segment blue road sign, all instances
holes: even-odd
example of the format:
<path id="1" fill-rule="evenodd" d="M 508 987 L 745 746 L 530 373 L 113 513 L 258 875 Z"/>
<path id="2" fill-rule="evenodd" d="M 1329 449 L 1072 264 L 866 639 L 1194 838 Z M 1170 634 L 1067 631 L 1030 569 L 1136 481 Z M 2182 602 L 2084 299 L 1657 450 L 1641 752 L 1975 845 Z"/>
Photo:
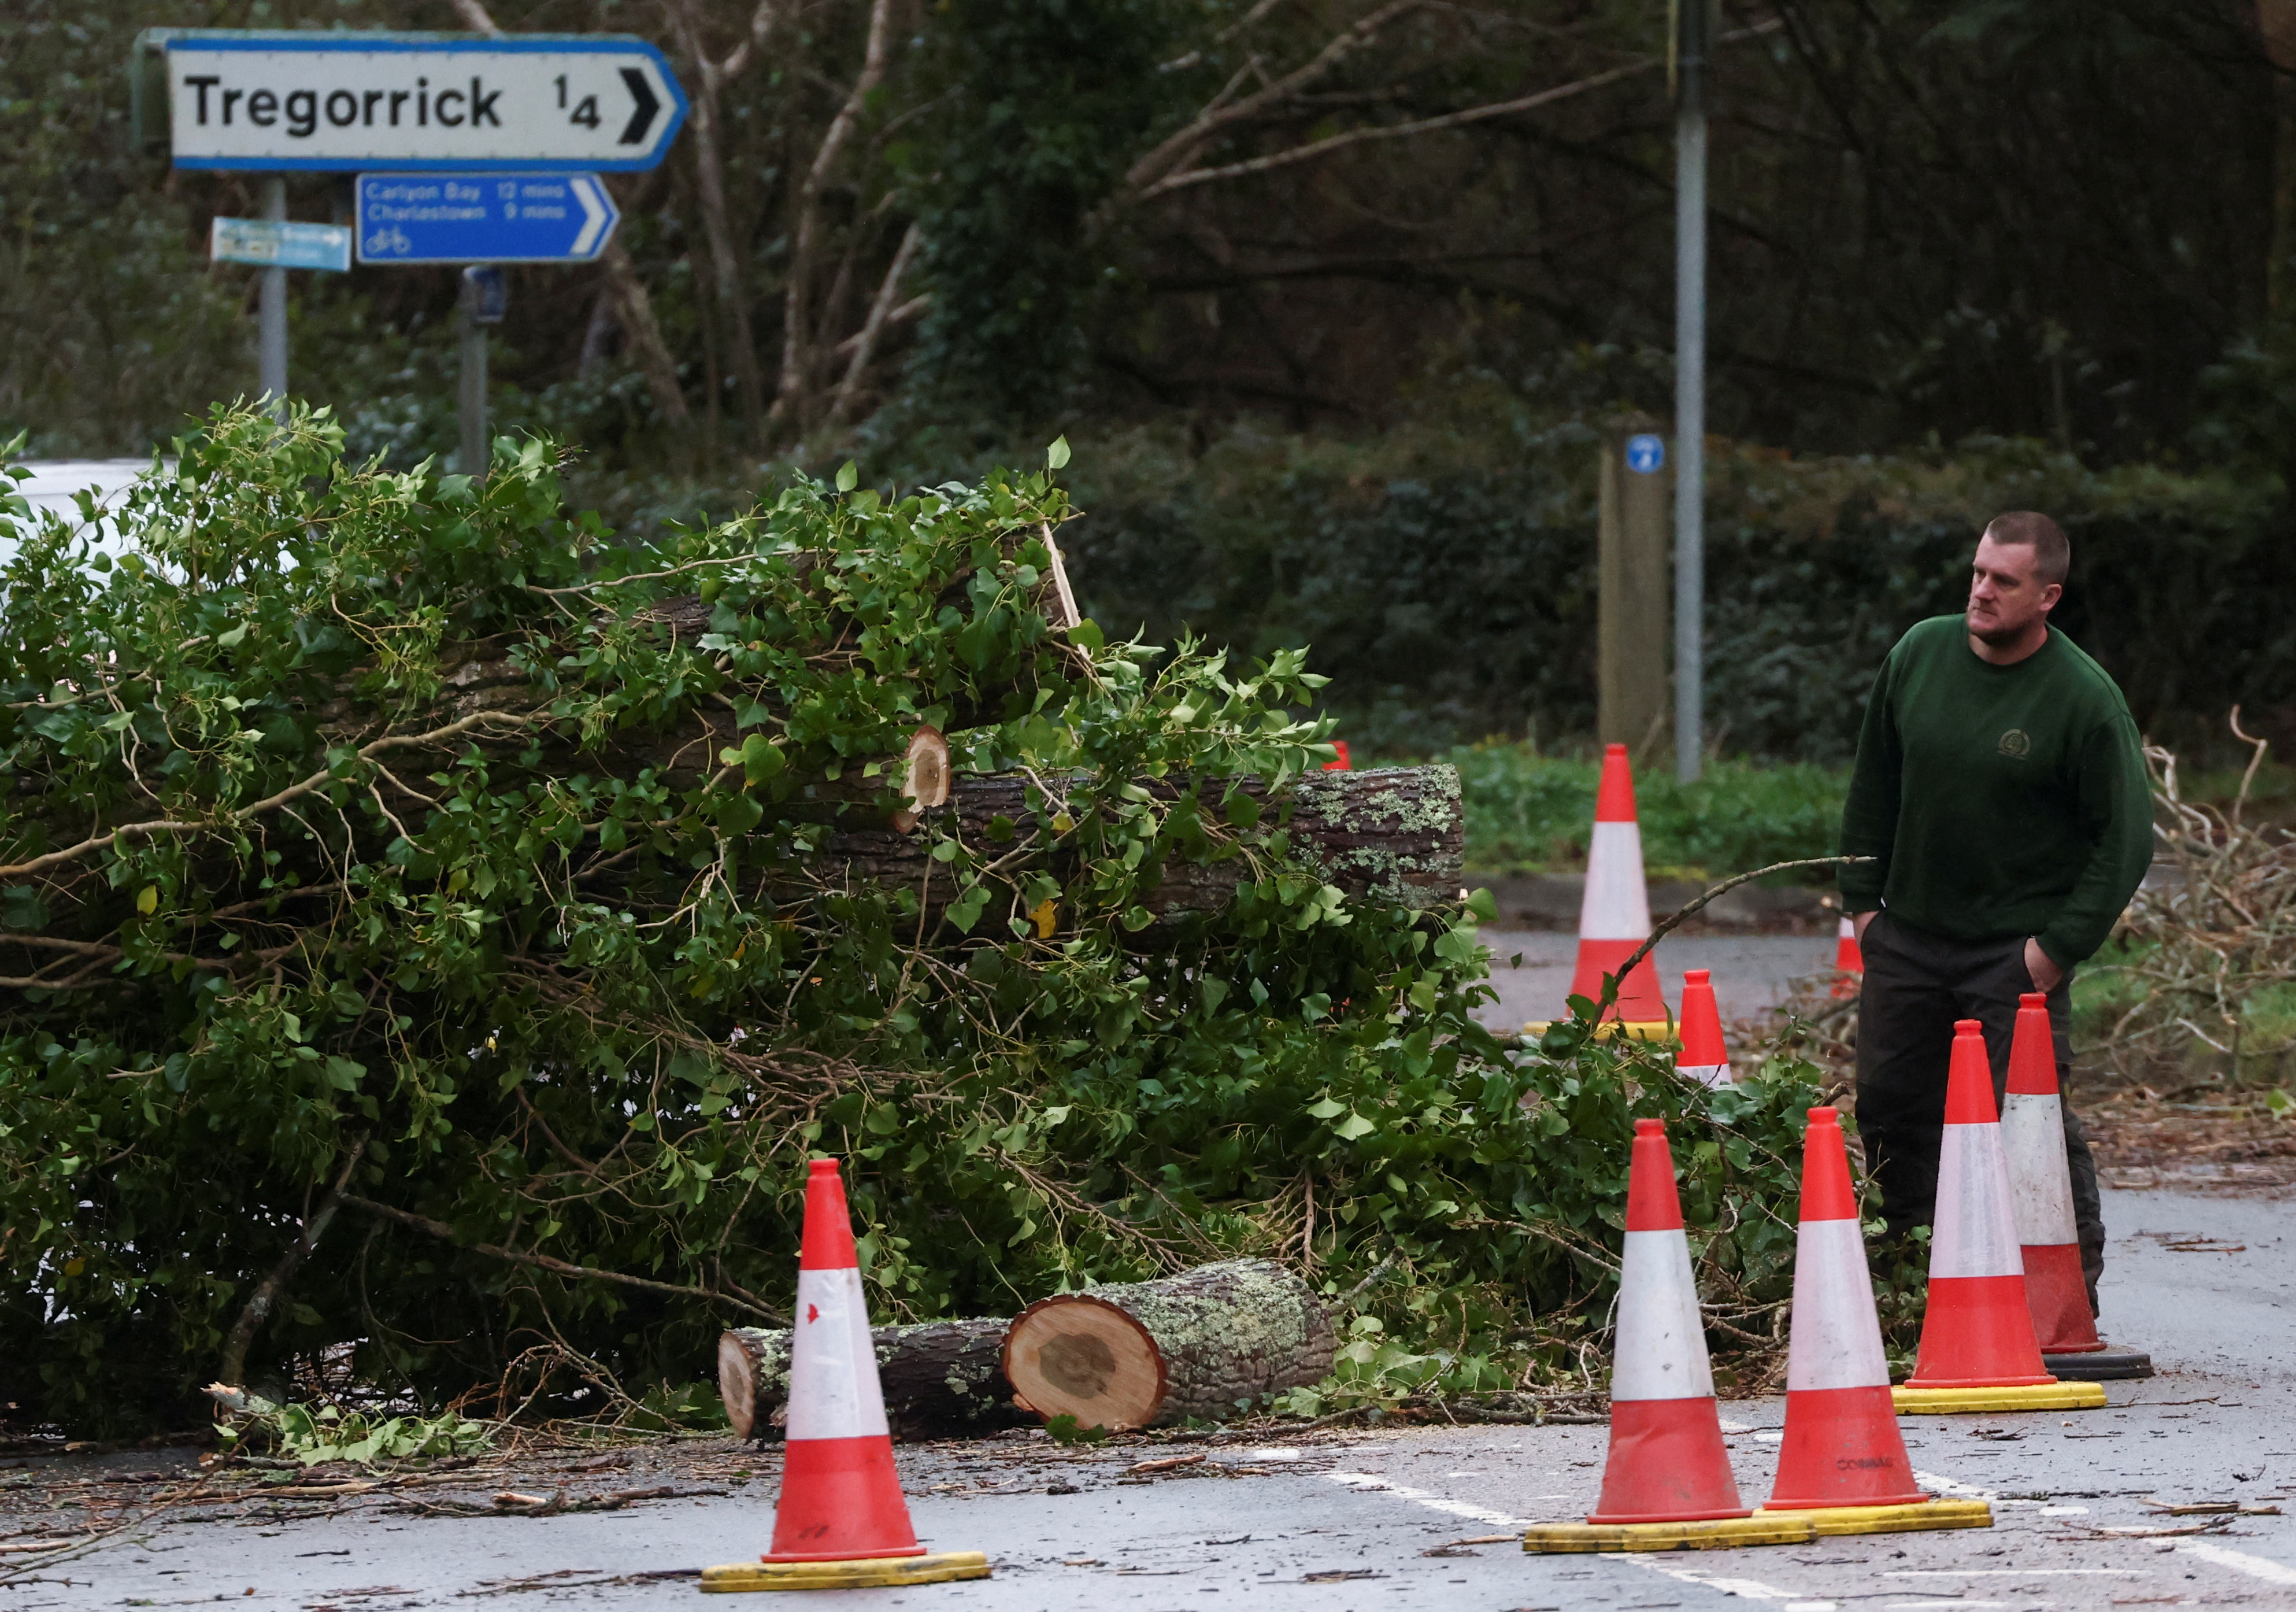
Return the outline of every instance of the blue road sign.
<path id="1" fill-rule="evenodd" d="M 1625 458 L 1628 468 L 1636 473 L 1648 474 L 1659 471 L 1665 464 L 1665 448 L 1661 437 L 1650 433 L 1638 433 L 1629 438 L 1626 445 Z"/>
<path id="2" fill-rule="evenodd" d="M 414 173 L 359 175 L 356 185 L 356 228 L 358 260 L 365 264 L 448 264 L 590 261 L 604 251 L 620 215 L 595 175 L 542 172 L 454 174 Z"/>
<path id="3" fill-rule="evenodd" d="M 257 170 L 616 171 L 652 169 L 663 160 L 688 111 L 687 102 L 662 52 L 644 39 L 615 36 L 480 36 L 338 31 L 152 29 L 138 37 L 139 62 L 153 62 L 136 73 L 146 131 L 156 133 L 160 100 L 176 167 Z"/>
<path id="4" fill-rule="evenodd" d="M 210 252 L 211 261 L 252 264 L 265 267 L 345 272 L 350 267 L 351 232 L 340 226 L 216 217 L 211 219 Z"/>

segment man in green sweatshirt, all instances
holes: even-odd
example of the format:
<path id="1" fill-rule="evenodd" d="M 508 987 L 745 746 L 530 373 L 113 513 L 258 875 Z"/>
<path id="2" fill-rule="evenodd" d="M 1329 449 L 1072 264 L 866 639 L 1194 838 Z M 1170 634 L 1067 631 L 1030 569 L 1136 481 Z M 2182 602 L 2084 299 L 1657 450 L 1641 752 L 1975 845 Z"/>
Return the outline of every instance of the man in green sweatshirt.
<path id="1" fill-rule="evenodd" d="M 1838 883 L 1866 956 L 1857 1051 L 1857 1118 L 1890 1233 L 1900 1237 L 1932 1216 L 1953 1022 L 1972 1017 L 1983 1023 L 1999 1099 L 2021 992 L 2046 992 L 2061 1090 L 2070 1090 L 2069 987 L 2072 968 L 2100 947 L 2145 873 L 2152 846 L 2150 789 L 2134 721 L 2111 676 L 2046 620 L 2062 594 L 2070 551 L 2064 532 L 2046 515 L 2021 511 L 1996 517 L 1978 544 L 1966 613 L 1917 623 L 1890 652 L 1868 700 L 1843 821 L 1842 851 L 1878 859 L 1841 868 Z M 2063 1111 L 2076 1218 L 2093 1311 L 2104 1236 L 2092 1156 L 2070 1105 Z"/>

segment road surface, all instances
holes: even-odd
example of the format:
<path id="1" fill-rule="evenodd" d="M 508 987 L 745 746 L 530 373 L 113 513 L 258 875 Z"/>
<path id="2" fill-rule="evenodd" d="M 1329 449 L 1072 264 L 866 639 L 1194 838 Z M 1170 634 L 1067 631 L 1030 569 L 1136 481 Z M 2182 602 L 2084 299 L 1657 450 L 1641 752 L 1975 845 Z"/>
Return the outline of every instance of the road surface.
<path id="1" fill-rule="evenodd" d="M 1830 971 L 1838 942 L 1831 936 L 1709 934 L 1671 935 L 1657 950 L 1662 985 L 1669 1003 L 1678 1009 L 1682 973 L 1693 967 L 1710 969 L 1725 1020 L 1756 1016 L 1784 999 L 1793 978 Z M 1491 1028 L 1514 1031 L 1528 1020 L 1544 1020 L 1561 1016 L 1572 982 L 1578 943 L 1574 933 L 1491 929 L 1480 933 L 1492 956 L 1490 982 L 1500 999 L 1479 1011 L 1477 1017 Z"/>
<path id="2" fill-rule="evenodd" d="M 2109 1191 L 2105 1205 L 2116 1246 L 2104 1287 L 2108 1333 L 2152 1351 L 2163 1375 L 2110 1387 L 2112 1409 L 2083 1413 L 1906 1419 L 1915 1464 L 1941 1493 L 1994 1496 L 1999 1521 L 1992 1530 L 1832 1539 L 1813 1546 L 1623 1557 L 1530 1557 L 1506 1542 L 1445 1546 L 1583 1514 L 1595 1497 L 1605 1445 L 1603 1428 L 1496 1427 L 1259 1435 L 1225 1442 L 1063 1450 L 1035 1434 L 900 1450 L 918 1530 L 938 1549 L 983 1549 L 996 1566 L 988 1582 L 828 1595 L 833 1606 L 996 1612 L 1184 1612 L 1247 1596 L 1253 1610 L 1680 1608 L 1684 1612 L 1763 1605 L 1790 1612 L 2203 1605 L 2296 1608 L 2296 1204 L 2164 1192 Z M 668 1486 L 676 1494 L 599 1515 L 449 1518 L 420 1515 L 452 1488 L 197 1511 L 159 1509 L 148 1526 L 6 1591 L 0 1606 L 65 1608 L 208 1605 L 366 1612 L 505 1600 L 509 1607 L 692 1605 L 697 1586 L 685 1571 L 760 1552 L 769 1539 L 778 1458 L 716 1440 L 637 1451 L 613 1470 L 538 1476 L 524 1487 Z M 1725 1404 L 1734 1462 L 1750 1501 L 1767 1493 L 1783 1408 L 1774 1398 Z M 2161 1504 L 2228 1500 L 2292 1514 L 2171 1517 Z M 1133 1462 L 1175 1452 L 1203 1452 L 1201 1465 L 1146 1480 L 1124 1475 Z M 145 1452 L 79 1461 L 78 1471 L 155 1464 Z M 38 1533 L 46 1512 L 15 1513 L 4 1531 Z"/>

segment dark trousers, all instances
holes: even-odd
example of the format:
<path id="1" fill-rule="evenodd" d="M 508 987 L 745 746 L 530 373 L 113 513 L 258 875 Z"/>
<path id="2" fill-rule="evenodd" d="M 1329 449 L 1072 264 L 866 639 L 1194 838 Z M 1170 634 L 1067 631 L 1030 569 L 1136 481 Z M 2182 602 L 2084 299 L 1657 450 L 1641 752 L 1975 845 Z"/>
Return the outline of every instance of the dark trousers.
<path id="1" fill-rule="evenodd" d="M 2019 995 L 2037 989 L 2024 964 L 2022 939 L 1977 942 L 1949 940 L 1915 929 L 1884 910 L 1872 919 L 1862 944 L 1866 966 L 1859 1009 L 1856 1113 L 1869 1172 L 1879 1183 L 1889 1233 L 1896 1238 L 1932 1220 L 1954 1022 L 1972 1018 L 1982 1023 L 1998 1106 L 2005 1088 Z M 2083 1129 L 2070 1103 L 2070 1050 L 2067 1028 L 2070 973 L 2047 995 L 2079 1241 L 2091 1307 L 2096 1311 L 2104 1238 L 2095 1166 Z"/>

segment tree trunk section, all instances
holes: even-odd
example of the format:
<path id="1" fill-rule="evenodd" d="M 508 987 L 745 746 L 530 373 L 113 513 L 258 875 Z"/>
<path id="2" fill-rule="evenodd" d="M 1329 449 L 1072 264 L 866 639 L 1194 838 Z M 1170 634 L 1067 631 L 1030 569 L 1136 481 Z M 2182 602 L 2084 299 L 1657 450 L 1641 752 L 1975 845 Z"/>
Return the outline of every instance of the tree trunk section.
<path id="1" fill-rule="evenodd" d="M 1226 1419 L 1288 1388 L 1312 1385 L 1330 1374 L 1338 1342 L 1329 1313 L 1300 1277 L 1271 1261 L 1240 1260 L 1204 1266 L 1168 1279 L 1058 1295 L 1033 1304 L 1013 1320 L 1004 1339 L 1003 1363 L 1021 1404 L 1046 1419 L 1069 1413 L 1084 1427 L 1135 1428 L 1190 1418 Z"/>
<path id="2" fill-rule="evenodd" d="M 1294 784 L 1288 827 L 1292 845 L 1306 851 L 1327 881 L 1349 895 L 1422 909 L 1458 899 L 1464 868 L 1464 821 L 1457 771 L 1447 763 L 1424 767 L 1308 774 Z M 827 835 L 814 863 L 819 875 L 924 888 L 928 909 L 942 907 L 956 892 L 946 876 L 926 882 L 931 844 L 886 824 L 845 829 Z M 1026 779 L 1006 774 L 955 778 L 948 805 L 969 844 L 992 844 L 1033 833 L 1037 820 L 1026 803 Z M 1242 858 L 1208 863 L 1168 862 L 1144 906 L 1158 916 L 1218 910 L 1251 871 Z M 1264 783 L 1244 779 L 1241 791 L 1264 805 L 1270 794 Z M 1226 782 L 1212 779 L 1201 786 L 1213 812 Z M 1178 785 L 1159 782 L 1151 790 L 1168 799 L 1178 794 Z"/>
<path id="3" fill-rule="evenodd" d="M 978 1431 L 1014 1422 L 1011 1386 L 1004 1375 L 999 1354 L 1008 1322 L 996 1319 L 947 1320 L 875 1328 L 871 1331 L 890 1424 L 902 1436 Z M 718 1382 L 722 1402 L 737 1437 L 747 1439 L 779 1421 L 789 1394 L 790 1329 L 742 1328 L 723 1332 L 718 1349 Z"/>

